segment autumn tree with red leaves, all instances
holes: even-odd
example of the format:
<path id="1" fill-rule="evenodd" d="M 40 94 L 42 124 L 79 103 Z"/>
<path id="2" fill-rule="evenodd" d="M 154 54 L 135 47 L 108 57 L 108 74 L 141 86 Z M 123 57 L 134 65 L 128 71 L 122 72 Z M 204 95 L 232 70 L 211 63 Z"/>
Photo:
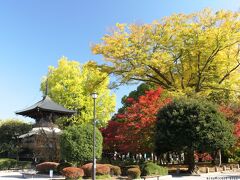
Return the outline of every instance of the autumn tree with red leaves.
<path id="1" fill-rule="evenodd" d="M 230 104 L 226 105 L 222 104 L 219 109 L 223 114 L 226 118 L 226 119 L 234 124 L 234 134 L 237 140 L 235 145 L 227 151 L 225 155 L 226 155 L 226 159 L 225 161 L 227 162 L 229 157 L 233 158 L 235 161 L 239 162 L 240 160 L 240 110 L 239 105 L 234 104 Z"/>
<path id="2" fill-rule="evenodd" d="M 159 89 L 146 91 L 144 95 L 139 96 L 137 100 L 133 98 L 126 98 L 125 102 L 126 101 L 128 105 L 122 113 L 115 115 L 115 119 L 111 120 L 106 128 L 102 129 L 102 131 L 104 138 L 104 144 L 105 148 L 113 150 L 120 152 L 129 152 L 136 153 L 149 152 L 153 152 L 154 146 L 154 139 L 155 129 L 156 115 L 159 109 L 160 109 L 171 101 L 164 92 L 162 88 L 157 88 Z M 118 122 L 115 122 L 117 118 Z"/>
<path id="3" fill-rule="evenodd" d="M 240 110 L 239 106 L 235 105 L 236 106 L 226 105 L 221 105 L 219 109 L 219 111 L 223 113 L 223 114 L 226 118 L 226 119 L 234 124 L 234 134 L 239 140 L 240 136 Z M 237 143 L 240 145 L 240 142 Z"/>

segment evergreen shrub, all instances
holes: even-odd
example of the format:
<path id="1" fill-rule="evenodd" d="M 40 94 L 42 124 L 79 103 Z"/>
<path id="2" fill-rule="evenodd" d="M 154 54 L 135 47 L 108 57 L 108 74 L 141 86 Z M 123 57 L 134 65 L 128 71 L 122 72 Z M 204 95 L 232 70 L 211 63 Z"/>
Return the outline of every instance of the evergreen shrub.
<path id="1" fill-rule="evenodd" d="M 61 174 L 62 174 L 62 170 L 67 167 L 71 167 L 73 165 L 71 163 L 67 162 L 62 162 L 64 163 L 60 163 L 57 167 L 57 172 Z"/>
<path id="2" fill-rule="evenodd" d="M 145 176 L 158 175 L 163 176 L 168 174 L 168 169 L 164 167 L 160 166 L 159 166 L 156 164 L 152 162 L 146 162 L 148 163 L 144 163 L 141 167 L 141 171 L 143 176 Z"/>
<path id="3" fill-rule="evenodd" d="M 96 171 L 96 175 L 109 175 L 110 173 L 110 167 L 104 164 L 97 164 Z"/>
<path id="4" fill-rule="evenodd" d="M 53 170 L 55 172 L 57 171 L 57 167 L 59 164 L 60 163 L 52 162 L 44 162 L 36 165 L 36 170 L 40 172 L 41 173 L 49 173 L 50 170 Z"/>
<path id="5" fill-rule="evenodd" d="M 129 179 L 139 179 L 141 174 L 141 172 L 139 168 L 129 168 L 127 171 L 127 175 Z"/>
<path id="6" fill-rule="evenodd" d="M 102 164 L 97 164 L 96 167 L 96 175 L 109 175 L 110 173 L 110 167 L 108 165 Z M 84 171 L 85 176 L 90 177 L 91 177 L 92 173 L 92 163 L 87 163 L 89 164 L 86 164 L 81 167 Z"/>
<path id="7" fill-rule="evenodd" d="M 92 130 L 93 132 L 93 126 L 88 124 L 84 124 L 82 125 L 75 125 L 67 127 L 63 132 L 60 137 L 60 143 L 61 155 L 64 160 L 80 165 L 81 165 L 92 160 L 92 156 L 93 148 L 92 143 L 93 135 Z M 102 153 L 102 144 L 103 140 L 101 132 L 96 128 L 96 158 L 100 160 Z"/>
<path id="8" fill-rule="evenodd" d="M 118 166 L 113 165 L 109 164 L 104 164 L 108 166 L 109 166 L 110 170 L 110 174 L 116 176 L 120 176 L 121 174 L 121 168 Z"/>
<path id="9" fill-rule="evenodd" d="M 81 179 L 84 175 L 84 173 L 83 169 L 75 167 L 67 167 L 62 170 L 62 175 L 66 177 L 66 179 L 71 179 L 69 180 L 75 179 L 73 180 L 77 179 Z"/>
<path id="10" fill-rule="evenodd" d="M 0 161 L 0 170 L 8 170 L 8 169 L 16 167 L 17 163 L 17 160 L 8 158 L 1 158 Z"/>
<path id="11" fill-rule="evenodd" d="M 121 167 L 121 171 L 123 176 L 127 176 L 127 173 L 128 169 L 132 168 L 136 168 L 140 169 L 140 166 L 138 165 L 129 165 L 127 166 L 123 166 Z"/>

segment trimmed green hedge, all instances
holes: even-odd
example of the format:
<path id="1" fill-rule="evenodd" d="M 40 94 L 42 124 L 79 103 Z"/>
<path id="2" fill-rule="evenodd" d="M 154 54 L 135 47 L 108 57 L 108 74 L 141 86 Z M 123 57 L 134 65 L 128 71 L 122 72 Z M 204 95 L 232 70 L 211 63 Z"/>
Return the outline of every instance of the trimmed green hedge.
<path id="1" fill-rule="evenodd" d="M 110 170 L 110 173 L 113 177 L 113 175 L 116 176 L 120 176 L 121 174 L 121 168 L 119 166 L 115 166 L 110 164 L 104 164 L 108 166 L 109 166 Z"/>
<path id="2" fill-rule="evenodd" d="M 140 169 L 140 166 L 138 165 L 129 165 L 127 166 L 122 166 L 121 168 L 121 172 L 123 176 L 127 176 L 127 173 L 128 169 L 132 168 L 136 168 Z"/>
<path id="3" fill-rule="evenodd" d="M 1 158 L 0 161 L 0 170 L 8 170 L 8 169 L 16 167 L 17 163 L 17 160 L 8 158 Z"/>
<path id="4" fill-rule="evenodd" d="M 127 171 L 127 175 L 129 179 L 139 179 L 141 174 L 141 172 L 139 168 L 129 168 Z"/>
<path id="5" fill-rule="evenodd" d="M 164 167 L 160 166 L 159 166 L 156 164 L 152 162 L 148 162 L 141 165 L 141 167 L 142 174 L 143 176 L 154 175 L 159 175 L 161 176 L 168 175 L 168 169 Z"/>
<path id="6" fill-rule="evenodd" d="M 82 165 L 92 160 L 92 156 L 93 148 L 92 144 L 93 134 L 93 126 L 88 124 L 81 124 L 83 125 L 78 125 L 68 126 L 63 132 L 60 137 L 60 141 L 61 155 L 63 159 L 75 164 Z M 96 157 L 97 159 L 101 159 L 102 151 L 102 146 L 103 138 L 101 133 L 96 127 Z"/>

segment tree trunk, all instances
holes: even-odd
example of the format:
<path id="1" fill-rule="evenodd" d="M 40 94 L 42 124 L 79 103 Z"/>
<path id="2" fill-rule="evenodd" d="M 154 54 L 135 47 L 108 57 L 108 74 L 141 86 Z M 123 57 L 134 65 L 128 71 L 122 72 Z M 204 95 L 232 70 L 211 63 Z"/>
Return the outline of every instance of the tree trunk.
<path id="1" fill-rule="evenodd" d="M 18 163 L 19 161 L 19 154 L 18 149 L 16 153 L 16 159 Z"/>
<path id="2" fill-rule="evenodd" d="M 216 152 L 214 150 L 211 154 L 212 158 L 212 165 L 216 165 Z"/>
<path id="3" fill-rule="evenodd" d="M 222 162 L 221 149 L 218 150 L 219 161 L 218 166 L 221 166 Z"/>
<path id="4" fill-rule="evenodd" d="M 190 149 L 190 150 L 187 151 L 186 158 L 186 162 L 188 165 L 188 171 L 190 174 L 197 173 L 197 168 L 195 164 L 194 153 L 194 151 Z"/>
<path id="5" fill-rule="evenodd" d="M 168 151 L 166 154 L 167 165 L 170 164 L 171 164 L 171 162 L 170 153 Z"/>
<path id="6" fill-rule="evenodd" d="M 212 164 L 217 166 L 221 166 L 222 162 L 222 158 L 221 151 L 220 149 L 215 151 L 214 151 L 211 155 L 213 159 L 212 162 Z"/>

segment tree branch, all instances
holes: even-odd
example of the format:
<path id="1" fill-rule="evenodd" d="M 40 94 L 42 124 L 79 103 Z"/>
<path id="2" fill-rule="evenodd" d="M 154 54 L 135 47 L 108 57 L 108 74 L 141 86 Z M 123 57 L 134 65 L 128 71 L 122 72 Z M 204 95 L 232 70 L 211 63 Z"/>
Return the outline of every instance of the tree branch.
<path id="1" fill-rule="evenodd" d="M 172 73 L 171 67 L 169 67 L 169 70 L 170 76 L 175 87 L 175 81 L 174 77 Z"/>
<path id="2" fill-rule="evenodd" d="M 148 74 L 146 74 L 146 76 L 159 82 L 159 84 L 160 84 L 166 88 L 170 88 L 171 87 L 157 78 Z"/>
<path id="3" fill-rule="evenodd" d="M 225 74 L 219 82 L 220 85 L 233 71 L 235 71 L 240 65 L 240 63 L 238 59 L 238 56 L 240 52 L 240 46 L 238 46 L 238 48 L 237 52 L 235 56 L 237 61 L 237 65 L 234 67 L 229 71 Z"/>
<path id="4" fill-rule="evenodd" d="M 227 72 L 219 82 L 220 85 L 230 74 L 240 66 L 240 63 L 238 64 L 228 72 Z"/>
<path id="5" fill-rule="evenodd" d="M 159 84 L 159 85 L 164 87 L 164 85 L 161 84 L 157 81 L 155 81 L 151 79 L 146 79 L 134 78 L 130 78 L 131 80 L 135 80 L 140 81 L 149 82 L 157 84 Z M 167 87 L 165 87 L 165 88 L 166 88 Z"/>
<path id="6" fill-rule="evenodd" d="M 158 69 L 150 65 L 146 65 L 151 69 L 163 79 L 167 84 L 171 86 L 172 84 L 172 82 L 167 79 Z"/>
<path id="7" fill-rule="evenodd" d="M 200 91 L 200 86 L 201 76 L 203 71 L 200 70 L 200 64 L 201 52 L 199 52 L 197 58 L 197 68 L 198 76 L 197 74 L 198 79 L 196 85 L 195 91 L 198 92 Z"/>

